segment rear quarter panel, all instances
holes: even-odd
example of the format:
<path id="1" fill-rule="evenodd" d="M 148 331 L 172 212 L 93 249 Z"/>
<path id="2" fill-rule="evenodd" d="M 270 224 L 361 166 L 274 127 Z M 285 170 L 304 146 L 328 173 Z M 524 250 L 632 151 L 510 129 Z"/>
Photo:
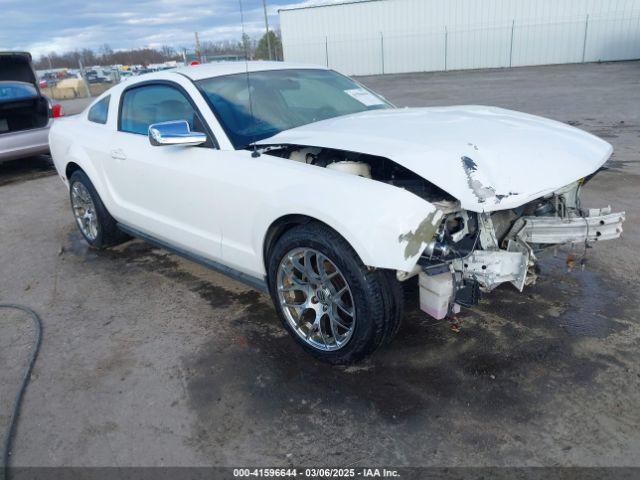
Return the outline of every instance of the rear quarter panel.
<path id="1" fill-rule="evenodd" d="M 110 153 L 109 143 L 115 130 L 117 107 L 114 91 L 120 87 L 118 86 L 100 95 L 82 112 L 76 115 L 56 119 L 51 126 L 49 134 L 49 143 L 51 155 L 57 171 L 64 183 L 68 185 L 68 180 L 65 173 L 67 165 L 72 162 L 78 165 L 85 171 L 100 194 L 101 198 L 108 209 L 113 206 L 104 186 L 104 176 L 99 164 L 103 155 Z M 87 114 L 92 105 L 98 102 L 107 95 L 111 95 L 109 120 L 106 125 L 95 123 L 87 121 Z"/>

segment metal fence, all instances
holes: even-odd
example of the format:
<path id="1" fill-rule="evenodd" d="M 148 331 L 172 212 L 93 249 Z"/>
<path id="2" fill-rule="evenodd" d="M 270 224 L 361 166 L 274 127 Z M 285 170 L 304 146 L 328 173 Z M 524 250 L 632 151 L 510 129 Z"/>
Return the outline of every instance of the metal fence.
<path id="1" fill-rule="evenodd" d="M 284 43 L 284 56 L 286 61 L 291 61 L 322 64 L 347 74 L 358 75 L 509 67 L 538 65 L 640 59 L 640 11 L 633 14 L 605 16 L 587 16 L 583 18 L 552 21 L 524 22 L 514 20 L 507 24 L 468 26 L 450 26 L 414 33 L 381 33 L 351 37 L 325 37 L 302 41 L 287 39 Z"/>

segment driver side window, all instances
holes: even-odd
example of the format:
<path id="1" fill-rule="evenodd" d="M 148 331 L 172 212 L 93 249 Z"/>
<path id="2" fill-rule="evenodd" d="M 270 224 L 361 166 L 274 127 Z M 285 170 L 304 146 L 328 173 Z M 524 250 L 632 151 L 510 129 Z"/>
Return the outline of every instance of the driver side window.
<path id="1" fill-rule="evenodd" d="M 202 131 L 196 112 L 182 92 L 173 87 L 165 85 L 147 85 L 127 90 L 124 94 L 122 100 L 120 123 L 120 131 L 144 135 L 148 134 L 149 125 L 162 122 L 181 120 L 187 120 L 192 131 Z"/>

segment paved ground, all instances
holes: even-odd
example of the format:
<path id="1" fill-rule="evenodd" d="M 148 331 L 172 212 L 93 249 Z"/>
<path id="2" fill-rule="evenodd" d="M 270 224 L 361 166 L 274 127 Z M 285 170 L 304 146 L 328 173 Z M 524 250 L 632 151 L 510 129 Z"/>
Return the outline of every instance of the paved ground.
<path id="1" fill-rule="evenodd" d="M 80 113 L 87 105 L 93 101 L 93 98 L 75 98 L 77 99 L 61 100 L 57 100 L 56 102 L 62 104 L 65 115 L 72 115 Z"/>
<path id="2" fill-rule="evenodd" d="M 466 313 L 460 334 L 411 309 L 394 344 L 359 366 L 335 368 L 318 363 L 302 353 L 280 328 L 268 298 L 210 271 L 137 241 L 105 253 L 88 250 L 73 226 L 65 190 L 57 177 L 36 178 L 47 164 L 35 159 L 19 173 L 14 165 L 0 168 L 0 300 L 29 304 L 44 316 L 45 340 L 28 394 L 15 446 L 15 465 L 368 465 L 640 465 L 640 328 L 638 299 L 640 228 L 638 185 L 640 180 L 640 62 L 473 72 L 386 76 L 361 79 L 399 105 L 492 104 L 544 115 L 573 124 L 606 138 L 617 148 L 610 169 L 590 182 L 583 203 L 596 206 L 608 204 L 627 211 L 625 239 L 591 249 L 587 269 L 566 274 L 563 255 L 545 260 L 540 283 L 520 294 L 505 286 L 486 298 L 478 309 Z M 0 317 L 0 421 L 1 427 L 28 351 L 30 327 L 22 315 L 2 313 Z"/>

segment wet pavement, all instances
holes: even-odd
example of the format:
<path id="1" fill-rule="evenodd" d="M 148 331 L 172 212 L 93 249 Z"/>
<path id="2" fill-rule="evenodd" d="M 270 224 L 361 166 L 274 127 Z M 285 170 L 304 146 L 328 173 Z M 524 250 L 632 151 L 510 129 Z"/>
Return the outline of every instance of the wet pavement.
<path id="1" fill-rule="evenodd" d="M 11 161 L 10 162 L 0 163 L 0 187 L 15 182 L 23 182 L 29 180 L 48 176 L 56 174 L 50 155 L 40 155 Z"/>
<path id="2" fill-rule="evenodd" d="M 24 168 L 24 178 L 0 165 L 0 302 L 11 300 L 32 306 L 44 317 L 45 342 L 24 407 L 24 414 L 15 444 L 15 465 L 430 465 L 434 466 L 637 465 L 640 457 L 640 303 L 638 294 L 640 233 L 639 203 L 640 97 L 639 63 L 618 64 L 530 68 L 509 71 L 387 76 L 363 80 L 399 104 L 410 95 L 414 104 L 489 103 L 544 114 L 605 135 L 617 150 L 609 170 L 594 178 L 585 191 L 584 204 L 627 209 L 624 239 L 587 250 L 585 270 L 567 271 L 567 250 L 545 256 L 539 281 L 521 293 L 502 285 L 473 310 L 461 313 L 461 332 L 454 333 L 447 322 L 430 319 L 411 304 L 395 342 L 360 364 L 339 368 L 323 364 L 305 355 L 281 328 L 269 298 L 206 269 L 137 240 L 106 252 L 89 250 L 73 224 L 66 191 L 57 177 L 33 178 L 50 172 L 38 160 Z M 28 350 L 29 324 L 17 314 L 0 318 L 0 360 L 10 368 L 0 369 L 0 428 L 6 420 L 11 393 Z M 577 89 L 567 91 L 564 84 L 571 80 Z M 578 247 L 573 253 L 579 258 L 586 252 Z M 596 96 L 593 84 L 606 93 Z"/>

